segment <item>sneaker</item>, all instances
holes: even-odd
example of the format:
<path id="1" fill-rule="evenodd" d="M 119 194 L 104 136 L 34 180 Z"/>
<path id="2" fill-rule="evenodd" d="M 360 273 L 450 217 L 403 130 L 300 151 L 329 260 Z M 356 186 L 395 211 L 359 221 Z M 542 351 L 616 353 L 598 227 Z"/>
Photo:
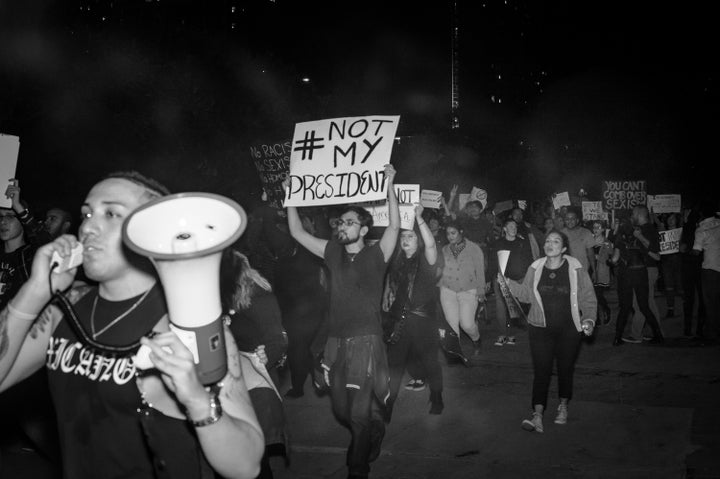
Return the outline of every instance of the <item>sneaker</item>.
<path id="1" fill-rule="evenodd" d="M 523 420 L 521 425 L 523 429 L 531 432 L 533 431 L 537 432 L 542 433 L 544 432 L 542 420 L 542 415 L 537 412 L 532 412 L 532 418 Z"/>
<path id="2" fill-rule="evenodd" d="M 405 386 L 404 388 L 407 390 L 411 391 L 415 390 L 416 379 L 411 379 Z"/>
<path id="3" fill-rule="evenodd" d="M 621 338 L 623 342 L 637 344 L 641 343 L 642 341 L 631 336 L 626 336 L 628 337 L 623 337 Z"/>
<path id="4" fill-rule="evenodd" d="M 643 335 L 642 340 L 646 342 L 651 341 L 655 338 L 653 337 L 655 336 Z"/>
<path id="5" fill-rule="evenodd" d="M 566 404 L 559 404 L 557 412 L 558 410 L 557 415 L 554 421 L 555 424 L 560 424 L 562 425 L 567 423 L 568 413 L 568 409 Z"/>
<path id="6" fill-rule="evenodd" d="M 508 342 L 508 338 L 505 336 L 499 336 L 495 342 L 494 345 L 497 346 L 502 346 Z"/>
<path id="7" fill-rule="evenodd" d="M 481 355 L 481 341 L 479 338 L 477 341 L 473 341 L 473 357 L 477 357 Z"/>
<path id="8" fill-rule="evenodd" d="M 413 391 L 423 391 L 426 387 L 425 381 L 421 379 L 416 379 L 414 384 Z"/>
<path id="9" fill-rule="evenodd" d="M 516 340 L 514 336 L 510 336 L 509 338 L 508 336 L 507 343 L 509 345 L 514 345 L 516 344 Z"/>

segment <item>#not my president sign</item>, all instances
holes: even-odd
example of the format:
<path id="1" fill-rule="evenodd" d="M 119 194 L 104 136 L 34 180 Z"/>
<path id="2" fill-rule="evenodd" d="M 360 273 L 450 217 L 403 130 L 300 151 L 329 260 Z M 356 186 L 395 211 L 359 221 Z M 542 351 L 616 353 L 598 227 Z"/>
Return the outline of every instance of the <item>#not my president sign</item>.
<path id="1" fill-rule="evenodd" d="M 384 173 L 384 165 L 390 162 L 391 153 L 400 116 L 367 116 L 340 118 L 300 123 L 296 124 L 291 147 L 289 185 L 285 194 L 284 206 L 309 206 L 342 204 L 382 200 L 386 197 L 387 180 Z"/>

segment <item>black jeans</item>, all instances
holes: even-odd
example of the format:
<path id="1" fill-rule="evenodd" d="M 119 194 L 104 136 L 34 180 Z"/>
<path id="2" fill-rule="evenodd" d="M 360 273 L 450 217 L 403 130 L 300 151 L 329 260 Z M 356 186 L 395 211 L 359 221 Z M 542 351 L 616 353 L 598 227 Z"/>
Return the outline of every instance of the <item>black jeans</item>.
<path id="1" fill-rule="evenodd" d="M 649 307 L 649 296 L 648 273 L 646 267 L 634 268 L 622 267 L 618 269 L 617 282 L 619 305 L 619 310 L 616 325 L 616 340 L 621 338 L 629 318 L 633 303 L 633 292 L 637 299 L 638 306 L 652 330 L 655 338 L 662 338 L 662 334 L 657 319 Z"/>
<path id="2" fill-rule="evenodd" d="M 701 274 L 704 302 L 707 315 L 708 331 L 706 331 L 710 338 L 716 339 L 720 339 L 720 272 L 710 269 L 702 269 Z"/>
<path id="3" fill-rule="evenodd" d="M 570 321 L 565 324 L 544 328 L 530 325 L 528 329 L 529 333 L 529 342 L 534 372 L 531 407 L 541 405 L 546 409 L 549 387 L 554 363 L 557 363 L 559 398 L 571 399 L 573 387 L 573 378 L 575 363 L 577 358 L 582 337 L 575 327 L 574 323 Z"/>
<path id="4" fill-rule="evenodd" d="M 684 333 L 688 335 L 692 334 L 692 327 L 696 295 L 698 299 L 698 310 L 696 330 L 698 337 L 703 335 L 704 322 L 706 315 L 705 307 L 702 293 L 701 274 L 701 259 L 690 254 L 682 254 L 682 260 L 681 271 L 683 295 L 683 311 Z"/>
<path id="5" fill-rule="evenodd" d="M 429 384 L 431 392 L 442 392 L 442 371 L 438 357 L 439 349 L 439 341 L 435 316 L 431 318 L 421 317 L 409 314 L 406 319 L 404 330 L 397 343 L 388 345 L 388 364 L 390 371 L 390 396 L 389 403 L 391 408 L 397 398 L 403 375 L 406 369 L 411 372 L 409 367 L 413 362 L 418 362 L 422 365 L 422 369 Z"/>

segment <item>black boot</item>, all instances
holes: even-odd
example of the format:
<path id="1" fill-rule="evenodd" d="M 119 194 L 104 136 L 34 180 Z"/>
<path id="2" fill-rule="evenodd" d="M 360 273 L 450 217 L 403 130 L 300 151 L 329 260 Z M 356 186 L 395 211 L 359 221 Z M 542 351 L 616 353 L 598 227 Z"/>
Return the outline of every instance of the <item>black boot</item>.
<path id="1" fill-rule="evenodd" d="M 437 415 L 441 414 L 444 408 L 444 404 L 442 398 L 442 392 L 435 392 L 431 391 L 430 396 L 431 407 L 428 414 Z"/>
<path id="2" fill-rule="evenodd" d="M 480 356 L 481 352 L 481 342 L 480 338 L 476 341 L 472 341 L 473 345 L 473 357 L 477 357 Z"/>

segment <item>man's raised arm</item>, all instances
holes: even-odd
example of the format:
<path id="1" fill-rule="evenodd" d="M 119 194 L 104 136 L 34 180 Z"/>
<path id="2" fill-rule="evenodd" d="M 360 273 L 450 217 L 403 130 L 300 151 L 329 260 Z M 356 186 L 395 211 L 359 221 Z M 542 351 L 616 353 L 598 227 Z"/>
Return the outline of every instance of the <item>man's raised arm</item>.
<path id="1" fill-rule="evenodd" d="M 324 257 L 325 248 L 328 241 L 324 239 L 318 238 L 307 232 L 304 228 L 296 207 L 287 206 L 288 226 L 291 236 L 310 252 L 321 258 Z M 284 190 L 289 187 L 289 178 L 283 181 Z"/>
<path id="2" fill-rule="evenodd" d="M 388 180 L 387 188 L 389 216 L 389 226 L 386 228 L 380 241 L 380 247 L 384 256 L 385 262 L 388 262 L 394 251 L 399 233 L 400 227 L 400 218 L 398 202 L 394 187 L 394 179 L 396 171 L 390 163 L 385 166 L 385 175 Z"/>

